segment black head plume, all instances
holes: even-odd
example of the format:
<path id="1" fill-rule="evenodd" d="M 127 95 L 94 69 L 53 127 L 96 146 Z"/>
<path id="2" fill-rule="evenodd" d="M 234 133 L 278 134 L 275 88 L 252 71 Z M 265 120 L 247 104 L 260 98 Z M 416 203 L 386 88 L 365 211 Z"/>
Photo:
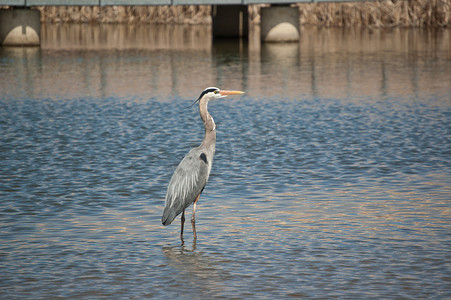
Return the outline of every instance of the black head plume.
<path id="1" fill-rule="evenodd" d="M 219 91 L 219 89 L 215 87 L 209 87 L 207 88 L 203 91 L 202 92 L 200 95 L 188 108 L 193 106 L 196 103 L 206 94 L 210 92 Z"/>

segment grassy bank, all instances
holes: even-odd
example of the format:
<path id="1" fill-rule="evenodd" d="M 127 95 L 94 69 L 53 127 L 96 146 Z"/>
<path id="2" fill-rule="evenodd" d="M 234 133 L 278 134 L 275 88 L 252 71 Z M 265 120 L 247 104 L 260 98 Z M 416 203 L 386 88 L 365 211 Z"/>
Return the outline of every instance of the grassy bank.
<path id="1" fill-rule="evenodd" d="M 301 24 L 312 24 L 328 26 L 347 26 L 356 25 L 380 27 L 385 26 L 433 27 L 443 27 L 451 25 L 450 21 L 451 5 L 451 0 L 420 0 L 398 1 L 384 1 L 353 3 L 332 3 L 310 4 L 299 5 Z"/>
<path id="2" fill-rule="evenodd" d="M 101 7 L 97 6 L 53 6 L 37 7 L 41 12 L 41 21 L 48 23 L 142 23 L 171 24 L 206 24 L 211 23 L 211 6 L 200 6 L 190 5 L 188 6 L 105 6 Z"/>
<path id="3" fill-rule="evenodd" d="M 420 27 L 446 27 L 451 25 L 451 0 L 388 0 L 386 1 L 358 2 L 297 4 L 299 8 L 301 25 L 336 26 L 361 26 L 384 27 L 397 26 Z M 68 6 L 54 7 L 50 6 L 37 8 L 42 12 L 42 22 L 53 23 L 151 23 L 166 24 L 170 23 L 181 24 L 211 24 L 211 6 L 188 6 L 114 6 L 100 7 L 92 6 L 74 7 Z M 254 23 L 259 23 L 260 19 L 259 13 L 261 5 L 249 5 L 250 20 Z"/>

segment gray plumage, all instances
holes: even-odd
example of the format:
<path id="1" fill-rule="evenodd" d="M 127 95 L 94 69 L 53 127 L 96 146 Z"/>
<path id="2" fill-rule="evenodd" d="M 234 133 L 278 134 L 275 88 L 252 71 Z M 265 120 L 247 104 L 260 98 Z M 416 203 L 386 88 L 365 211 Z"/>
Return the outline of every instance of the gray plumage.
<path id="1" fill-rule="evenodd" d="M 166 226 L 170 224 L 182 212 L 182 217 L 181 238 L 183 235 L 184 213 L 186 208 L 194 202 L 193 215 L 191 220 L 193 228 L 194 237 L 196 237 L 195 226 L 195 216 L 196 204 L 208 180 L 212 165 L 215 151 L 216 135 L 216 127 L 213 119 L 208 112 L 207 107 L 210 100 L 222 98 L 228 95 L 235 95 L 244 93 L 239 91 L 224 91 L 214 87 L 211 87 L 204 90 L 196 101 L 199 102 L 199 112 L 205 128 L 205 135 L 201 145 L 189 151 L 177 167 L 173 174 L 167 189 L 164 211 L 162 217 L 162 224 Z"/>
<path id="2" fill-rule="evenodd" d="M 176 169 L 168 186 L 166 197 L 166 204 L 162 218 L 162 222 L 164 226 L 171 224 L 175 217 L 185 210 L 189 206 L 191 205 L 204 188 L 208 180 L 212 164 L 214 149 L 208 153 L 203 145 L 202 145 L 193 149 L 185 156 Z M 207 163 L 205 163 L 201 157 L 203 153 L 207 158 Z"/>

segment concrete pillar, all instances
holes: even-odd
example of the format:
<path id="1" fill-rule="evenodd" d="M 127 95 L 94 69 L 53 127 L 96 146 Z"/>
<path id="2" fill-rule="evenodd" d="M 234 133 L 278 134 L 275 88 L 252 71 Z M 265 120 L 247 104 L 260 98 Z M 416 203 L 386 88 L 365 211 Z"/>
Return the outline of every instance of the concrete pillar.
<path id="1" fill-rule="evenodd" d="M 299 41 L 299 10 L 297 7 L 281 6 L 272 6 L 274 7 L 261 8 L 261 40 L 264 42 L 288 42 Z"/>
<path id="2" fill-rule="evenodd" d="M 15 9 L 0 10 L 0 46 L 40 46 L 40 13 L 38 10 L 26 9 Z"/>
<path id="3" fill-rule="evenodd" d="M 212 19 L 212 23 L 213 37 L 242 37 L 248 35 L 248 15 L 247 6 L 243 5 L 214 5 L 213 8 Z"/>

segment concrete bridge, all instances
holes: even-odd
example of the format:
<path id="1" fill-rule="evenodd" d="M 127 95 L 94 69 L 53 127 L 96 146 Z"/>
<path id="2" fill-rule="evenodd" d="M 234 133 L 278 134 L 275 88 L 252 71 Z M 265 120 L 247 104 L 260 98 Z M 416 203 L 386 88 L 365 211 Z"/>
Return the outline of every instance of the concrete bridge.
<path id="1" fill-rule="evenodd" d="M 132 6 L 182 5 L 212 5 L 212 31 L 214 37 L 243 37 L 248 35 L 248 13 L 247 6 L 254 4 L 270 4 L 272 5 L 261 9 L 261 40 L 265 42 L 283 42 L 299 40 L 299 10 L 295 7 L 290 7 L 290 4 L 299 3 L 324 2 L 338 2 L 361 1 L 359 0 L 0 0 L 0 6 L 10 6 L 10 9 L 0 10 L 0 46 L 40 46 L 40 12 L 31 8 L 37 6 L 111 6 L 115 5 Z"/>

